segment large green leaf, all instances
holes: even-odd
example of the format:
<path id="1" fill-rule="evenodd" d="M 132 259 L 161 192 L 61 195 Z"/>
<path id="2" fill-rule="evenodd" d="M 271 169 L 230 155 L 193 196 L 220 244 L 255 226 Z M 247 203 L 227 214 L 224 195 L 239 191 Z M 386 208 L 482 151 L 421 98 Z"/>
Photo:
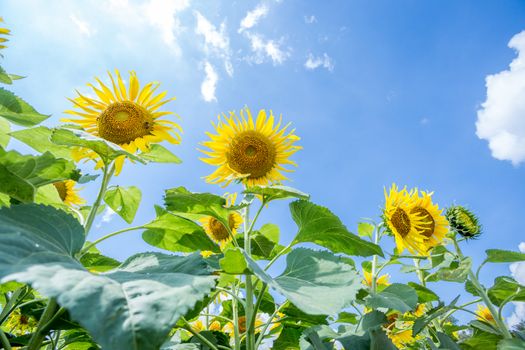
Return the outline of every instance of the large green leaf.
<path id="1" fill-rule="evenodd" d="M 8 73 L 2 68 L 4 67 L 0 67 L 0 83 L 11 85 L 12 83 L 12 79 Z"/>
<path id="2" fill-rule="evenodd" d="M 272 185 L 268 186 L 256 186 L 248 188 L 242 192 L 248 194 L 252 194 L 256 195 L 263 196 L 265 201 L 268 202 L 272 200 L 281 199 L 287 199 L 291 198 L 308 200 L 310 196 L 309 195 L 291 187 L 280 185 Z"/>
<path id="3" fill-rule="evenodd" d="M 415 289 L 403 284 L 395 283 L 390 285 L 379 293 L 369 296 L 366 300 L 367 306 L 374 308 L 385 308 L 397 310 L 403 313 L 414 309 L 418 302 L 418 296 Z"/>
<path id="4" fill-rule="evenodd" d="M 335 314 L 348 305 L 354 300 L 361 283 L 361 279 L 354 268 L 346 263 L 340 258 L 326 251 L 316 251 L 304 248 L 296 248 L 287 255 L 287 265 L 285 271 L 279 276 L 274 279 L 264 271 L 244 252 L 245 257 L 251 270 L 264 282 L 286 297 L 301 310 L 310 314 L 321 314 L 325 315 Z"/>
<path id="5" fill-rule="evenodd" d="M 273 350 L 300 350 L 299 343 L 299 339 L 302 333 L 301 329 L 293 327 L 284 327 L 279 336 L 273 343 Z"/>
<path id="6" fill-rule="evenodd" d="M 426 279 L 433 282 L 441 280 L 445 281 L 462 283 L 466 281 L 472 266 L 472 260 L 470 257 L 466 257 L 459 261 L 452 261 L 448 267 L 442 267 L 437 271 L 429 275 Z"/>
<path id="7" fill-rule="evenodd" d="M 143 163 L 147 163 L 144 159 L 128 152 L 118 145 L 93 135 L 81 130 L 58 128 L 53 130 L 51 137 L 51 141 L 58 145 L 87 148 L 92 150 L 99 155 L 105 164 L 109 164 L 111 161 L 120 156 L 125 156 L 129 159 Z"/>
<path id="8" fill-rule="evenodd" d="M 23 202 L 28 202 L 33 201 L 35 193 L 37 187 L 43 186 L 58 181 L 68 179 L 76 176 L 76 166 L 71 162 L 64 159 L 58 159 L 49 153 L 45 153 L 39 156 L 23 155 L 15 151 L 6 151 L 0 148 L 0 179 L 0 192 L 7 194 L 16 199 Z"/>
<path id="9" fill-rule="evenodd" d="M 141 193 L 140 189 L 134 186 L 126 187 L 117 186 L 107 190 L 104 196 L 104 200 L 106 204 L 129 224 L 132 223 L 137 211 L 140 204 L 142 194 Z"/>
<path id="10" fill-rule="evenodd" d="M 5 148 L 6 148 L 10 140 L 10 135 L 8 134 L 10 130 L 10 123 L 5 119 L 1 117 L 0 118 L 0 147 Z"/>
<path id="11" fill-rule="evenodd" d="M 164 163 L 172 163 L 179 164 L 183 162 L 174 154 L 160 144 L 152 144 L 149 151 L 145 153 L 141 153 L 140 155 L 142 158 L 151 162 Z"/>
<path id="12" fill-rule="evenodd" d="M 500 306 L 505 300 L 510 301 L 525 301 L 525 286 L 521 285 L 517 281 L 510 277 L 504 276 L 500 276 L 495 279 L 494 284 L 488 291 L 488 295 L 492 302 L 498 306 Z"/>
<path id="13" fill-rule="evenodd" d="M 157 350 L 180 317 L 211 291 L 215 284 L 215 279 L 204 260 L 197 254 L 186 256 L 171 256 L 158 253 L 145 253 L 134 255 L 112 272 L 95 275 L 87 271 L 74 257 L 80 250 L 84 242 L 84 231 L 82 226 L 65 212 L 53 208 L 29 204 L 0 209 L 0 281 L 14 280 L 30 284 L 44 296 L 55 298 L 60 305 L 68 310 L 71 317 L 82 325 L 104 349 L 121 350 Z"/>
<path id="14" fill-rule="evenodd" d="M 501 340 L 498 344 L 498 350 L 521 350 L 525 349 L 525 340 L 519 339 L 503 339 L 505 340 Z"/>
<path id="15" fill-rule="evenodd" d="M 487 257 L 486 262 L 503 263 L 525 261 L 525 253 L 503 250 L 493 249 L 486 250 Z"/>
<path id="16" fill-rule="evenodd" d="M 20 130 L 11 132 L 10 135 L 15 138 L 31 147 L 37 151 L 42 152 L 49 152 L 55 156 L 60 158 L 71 159 L 71 149 L 66 146 L 57 145 L 51 141 L 51 136 L 54 130 L 43 126 L 33 127 L 35 128 L 24 129 Z"/>
<path id="17" fill-rule="evenodd" d="M 424 303 L 432 301 L 439 301 L 439 296 L 435 293 L 429 289 L 423 286 L 413 282 L 408 282 L 408 286 L 414 288 L 418 296 L 418 302 L 420 303 Z"/>
<path id="18" fill-rule="evenodd" d="M 241 252 L 240 248 L 229 248 L 224 251 L 224 257 L 220 261 L 220 266 L 222 270 L 226 273 L 231 274 L 244 274 L 250 271 L 248 269 L 247 263 L 242 252 Z"/>
<path id="19" fill-rule="evenodd" d="M 218 245 L 212 241 L 204 231 L 202 227 L 192 221 L 170 213 L 157 206 L 155 208 L 157 215 L 155 219 L 148 224 L 144 225 L 147 229 L 142 236 L 145 241 L 153 246 L 175 252 L 193 252 L 199 250 L 208 250 L 219 254 L 220 250 Z"/>
<path id="20" fill-rule="evenodd" d="M 0 116 L 3 117 L 13 123 L 23 126 L 34 126 L 49 118 L 49 116 L 38 113 L 35 109 L 22 99 L 11 92 L 0 87 Z"/>
<path id="21" fill-rule="evenodd" d="M 293 243 L 311 242 L 327 248 L 336 253 L 344 253 L 349 255 L 366 256 L 376 255 L 383 256 L 383 252 L 379 246 L 364 240 L 349 232 L 337 216 L 325 208 L 304 200 L 298 200 L 290 204 L 292 216 L 299 229 Z"/>

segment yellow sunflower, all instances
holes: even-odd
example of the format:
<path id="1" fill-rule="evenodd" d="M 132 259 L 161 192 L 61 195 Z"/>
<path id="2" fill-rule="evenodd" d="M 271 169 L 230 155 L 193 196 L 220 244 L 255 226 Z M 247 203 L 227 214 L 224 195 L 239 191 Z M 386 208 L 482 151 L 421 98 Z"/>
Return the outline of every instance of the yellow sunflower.
<path id="1" fill-rule="evenodd" d="M 10 34 L 10 30 L 8 28 L 4 28 L 0 27 L 0 49 L 3 49 L 7 47 L 5 44 L 8 40 L 8 39 L 3 36 L 5 36 Z M 2 17 L 0 17 L 0 23 L 4 23 L 4 21 Z"/>
<path id="2" fill-rule="evenodd" d="M 282 181 L 288 179 L 281 173 L 293 171 L 284 167 L 286 165 L 298 165 L 288 158 L 303 147 L 293 144 L 301 138 L 295 135 L 295 130 L 287 131 L 290 123 L 281 128 L 282 117 L 276 124 L 274 114 L 270 110 L 269 117 L 265 110 L 260 110 L 255 122 L 249 109 L 245 108 L 241 112 L 239 117 L 232 111 L 228 117 L 224 114 L 219 116 L 217 125 L 213 124 L 217 134 L 207 133 L 211 140 L 201 143 L 211 151 L 200 150 L 210 158 L 201 158 L 202 161 L 218 167 L 215 171 L 206 177 L 207 182 L 216 184 L 223 183 L 225 187 L 234 180 L 238 180 L 248 186 L 265 185 Z"/>
<path id="3" fill-rule="evenodd" d="M 483 321 L 490 323 L 495 323 L 495 320 L 492 314 L 488 308 L 484 305 L 478 304 L 476 313 L 477 317 L 478 320 Z"/>
<path id="4" fill-rule="evenodd" d="M 60 198 L 64 203 L 69 206 L 73 206 L 77 205 L 79 206 L 85 204 L 85 200 L 79 196 L 78 191 L 75 187 L 76 182 L 72 180 L 66 180 L 53 183 L 54 186 L 57 191 Z"/>
<path id="5" fill-rule="evenodd" d="M 246 332 L 246 317 L 241 315 L 238 319 L 238 321 L 239 333 L 242 334 Z M 223 328 L 222 331 L 225 333 L 230 334 L 231 337 L 234 337 L 234 326 L 232 322 L 228 322 Z M 264 322 L 261 317 L 258 315 L 256 316 L 255 325 L 255 330 L 257 334 L 258 328 L 264 324 Z"/>
<path id="6" fill-rule="evenodd" d="M 206 330 L 206 328 L 202 320 L 199 319 L 191 323 L 192 330 L 197 333 L 199 333 L 204 330 Z M 221 330 L 221 326 L 219 322 L 217 321 L 213 321 L 209 326 L 208 330 L 213 331 L 219 331 Z"/>
<path id="7" fill-rule="evenodd" d="M 36 330 L 37 320 L 32 316 L 25 315 L 21 313 L 20 309 L 16 309 L 11 313 L 6 321 L 4 328 L 6 331 L 16 336 L 19 336 L 27 334 L 32 333 Z"/>
<path id="8" fill-rule="evenodd" d="M 376 281 L 376 285 L 381 286 L 386 286 L 390 285 L 389 280 L 390 276 L 388 274 L 384 274 L 384 275 L 378 277 Z M 370 287 L 372 286 L 372 275 L 369 271 L 363 270 L 364 277 L 363 284 L 364 284 Z"/>
<path id="9" fill-rule="evenodd" d="M 413 198 L 404 187 L 400 192 L 394 183 L 388 195 L 385 188 L 385 205 L 383 217 L 387 228 L 391 231 L 394 236 L 399 255 L 407 248 L 413 254 L 418 253 L 422 255 L 428 255 L 427 248 L 425 244 L 425 236 L 418 233 L 425 228 L 426 223 L 418 213 L 412 211 L 413 205 Z"/>
<path id="10" fill-rule="evenodd" d="M 220 221 L 215 218 L 210 216 L 211 217 L 203 217 L 200 221 L 205 231 L 210 238 L 216 242 L 222 245 L 226 243 L 231 240 L 231 237 L 228 230 Z M 228 217 L 228 222 L 229 228 L 234 236 L 237 230 L 243 222 L 242 216 L 236 211 L 232 211 Z M 237 194 L 235 193 L 227 196 L 226 201 L 226 207 L 234 206 Z"/>
<path id="11" fill-rule="evenodd" d="M 388 332 L 387 331 L 387 335 L 395 346 L 399 349 L 403 349 L 412 344 L 416 342 L 417 339 L 412 336 L 412 329 L 408 329 L 406 330 L 399 330 Z"/>
<path id="12" fill-rule="evenodd" d="M 116 82 L 110 71 L 108 74 L 111 81 L 111 88 L 106 85 L 99 79 L 95 78 L 99 85 L 87 84 L 91 88 L 98 98 L 92 98 L 82 94 L 77 91 L 78 97 L 69 100 L 74 104 L 74 110 L 67 110 L 65 113 L 81 117 L 81 119 L 63 119 L 64 122 L 70 122 L 78 124 L 88 132 L 92 134 L 119 145 L 130 153 L 134 153 L 138 150 L 148 153 L 150 144 L 165 141 L 176 144 L 180 143 L 180 133 L 182 129 L 176 122 L 158 118 L 175 113 L 167 111 L 159 111 L 159 108 L 176 98 L 164 99 L 168 92 L 155 93 L 159 86 L 158 82 L 150 82 L 141 89 L 136 73 L 131 70 L 128 89 L 125 85 L 118 70 L 115 70 Z M 73 154 L 75 160 L 87 159 L 97 160 L 97 168 L 104 166 L 102 162 L 93 151 L 86 149 L 76 149 Z M 126 157 L 122 156 L 115 159 L 116 175 L 120 173 Z"/>
<path id="13" fill-rule="evenodd" d="M 416 308 L 413 312 L 413 315 L 417 317 L 421 317 L 422 316 L 426 313 L 427 309 L 425 304 L 423 303 L 419 304 L 418 304 Z"/>
<path id="14" fill-rule="evenodd" d="M 433 203 L 431 198 L 432 194 L 422 191 L 420 196 L 417 189 L 412 192 L 412 204 L 411 213 L 419 216 L 423 223 L 419 232 L 420 235 L 424 236 L 424 241 L 428 250 L 442 243 L 448 231 L 448 222 L 443 213 L 443 209 L 439 209 L 438 205 Z"/>

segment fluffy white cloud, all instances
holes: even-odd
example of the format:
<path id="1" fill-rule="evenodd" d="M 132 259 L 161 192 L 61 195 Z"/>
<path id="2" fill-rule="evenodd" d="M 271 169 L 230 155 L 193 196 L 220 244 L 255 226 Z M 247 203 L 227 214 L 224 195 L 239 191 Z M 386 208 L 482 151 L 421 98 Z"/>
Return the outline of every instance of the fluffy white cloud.
<path id="1" fill-rule="evenodd" d="M 255 9 L 251 11 L 248 11 L 245 17 L 241 20 L 240 27 L 238 31 L 240 33 L 255 26 L 259 21 L 260 19 L 265 17 L 268 13 L 269 9 L 265 4 L 258 4 Z"/>
<path id="2" fill-rule="evenodd" d="M 202 35 L 204 39 L 204 48 L 207 54 L 213 53 L 218 56 L 223 60 L 226 71 L 231 77 L 233 74 L 233 66 L 231 63 L 231 56 L 229 39 L 226 33 L 226 23 L 222 22 L 219 30 L 199 12 L 195 10 L 195 16 L 197 20 L 197 25 L 195 31 L 198 35 Z"/>
<path id="3" fill-rule="evenodd" d="M 508 45 L 517 51 L 518 56 L 510 63 L 509 69 L 486 77 L 487 97 L 477 114 L 478 118 L 476 124 L 477 136 L 488 141 L 493 157 L 502 160 L 508 160 L 517 165 L 525 161 L 525 30 L 512 38 Z"/>
<path id="4" fill-rule="evenodd" d="M 214 68 L 207 60 L 204 64 L 205 78 L 201 85 L 201 93 L 203 98 L 206 102 L 217 101 L 215 94 L 217 84 L 218 80 L 218 76 Z"/>
<path id="5" fill-rule="evenodd" d="M 116 212 L 112 210 L 108 205 L 107 207 L 106 207 L 100 222 L 95 226 L 98 228 L 102 227 L 102 224 L 105 223 L 109 223 L 113 218 L 116 213 Z"/>
<path id="6" fill-rule="evenodd" d="M 287 51 L 282 49 L 281 47 L 283 39 L 277 41 L 270 39 L 266 40 L 259 34 L 245 33 L 247 38 L 250 40 L 251 48 L 254 55 L 248 58 L 249 61 L 259 64 L 265 62 L 267 58 L 271 59 L 274 65 L 278 65 L 283 63 L 291 54 Z"/>
<path id="7" fill-rule="evenodd" d="M 90 24 L 86 21 L 79 18 L 76 15 L 72 14 L 70 16 L 71 21 L 75 24 L 78 29 L 80 33 L 88 37 L 90 37 L 93 35 L 94 31 Z"/>
<path id="8" fill-rule="evenodd" d="M 509 317 L 508 322 L 509 326 L 512 326 L 518 323 L 522 320 L 525 320 L 525 302 L 514 302 L 515 308 L 513 314 Z M 525 262 L 520 262 L 518 263 L 514 263 L 510 265 L 510 270 L 514 278 L 521 284 L 525 284 Z M 525 242 L 521 242 L 519 246 L 519 250 L 525 254 Z"/>
<path id="9" fill-rule="evenodd" d="M 332 59 L 325 53 L 320 57 L 316 57 L 314 56 L 310 53 L 307 60 L 304 65 L 306 69 L 311 70 L 318 69 L 316 68 L 322 67 L 332 72 L 334 68 L 334 64 Z"/>

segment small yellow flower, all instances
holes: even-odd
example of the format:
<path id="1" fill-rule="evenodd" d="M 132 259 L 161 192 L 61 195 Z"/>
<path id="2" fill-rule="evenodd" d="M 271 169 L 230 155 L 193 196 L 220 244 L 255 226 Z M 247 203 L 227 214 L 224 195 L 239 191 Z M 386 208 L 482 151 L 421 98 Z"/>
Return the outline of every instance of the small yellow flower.
<path id="1" fill-rule="evenodd" d="M 60 198 L 65 204 L 69 206 L 73 206 L 77 205 L 79 206 L 85 204 L 85 200 L 78 195 L 78 189 L 75 188 L 76 182 L 72 180 L 66 180 L 62 181 L 53 183 L 54 186 L 58 193 Z"/>
<path id="2" fill-rule="evenodd" d="M 389 332 L 387 334 L 388 336 L 397 348 L 402 349 L 414 343 L 417 339 L 412 336 L 412 329 L 407 329 L 409 330 L 404 330 Z"/>
<path id="3" fill-rule="evenodd" d="M 242 334 L 246 332 L 246 317 L 241 315 L 238 319 L 238 323 L 239 333 Z M 230 334 L 231 337 L 234 337 L 234 330 L 235 328 L 232 322 L 228 322 L 223 328 L 222 331 L 225 333 Z M 262 326 L 264 323 L 258 314 L 255 321 L 255 328 L 257 334 L 258 327 Z"/>
<path id="4" fill-rule="evenodd" d="M 416 308 L 413 313 L 414 316 L 419 317 L 423 316 L 426 312 L 426 305 L 422 303 L 423 304 L 418 304 Z"/>
<path id="5" fill-rule="evenodd" d="M 21 313 L 20 309 L 15 309 L 9 316 L 5 324 L 5 330 L 14 335 L 19 336 L 27 334 L 32 333 L 36 330 L 37 322 L 32 316 L 28 316 Z"/>
<path id="6" fill-rule="evenodd" d="M 478 320 L 483 321 L 490 323 L 495 323 L 495 320 L 492 314 L 488 308 L 484 305 L 480 304 L 478 304 L 476 313 L 477 317 Z"/>
<path id="7" fill-rule="evenodd" d="M 10 30 L 7 28 L 0 27 L 0 49 L 3 49 L 7 47 L 5 44 L 8 40 L 8 39 L 3 36 L 10 35 Z M 0 17 L 0 23 L 4 23 L 4 21 L 2 17 Z"/>
<path id="8" fill-rule="evenodd" d="M 201 251 L 200 254 L 203 258 L 207 258 L 214 254 L 212 251 L 207 250 L 205 251 Z"/>
<path id="9" fill-rule="evenodd" d="M 390 285 L 389 280 L 390 276 L 388 274 L 384 274 L 376 279 L 376 285 L 381 286 L 386 286 Z M 372 286 L 372 275 L 369 271 L 363 270 L 364 277 L 363 284 L 364 284 L 370 287 Z"/>
<path id="10" fill-rule="evenodd" d="M 220 221 L 215 218 L 210 216 L 211 217 L 205 217 L 199 220 L 208 236 L 213 240 L 221 245 L 221 246 L 231 240 L 231 237 L 228 230 Z M 234 236 L 236 234 L 237 230 L 241 225 L 243 221 L 241 216 L 237 211 L 232 211 L 228 217 L 228 225 L 231 232 Z M 226 206 L 229 207 L 235 205 L 235 201 L 237 194 L 235 193 L 227 196 L 226 201 Z"/>
<path id="11" fill-rule="evenodd" d="M 199 333 L 205 329 L 203 322 L 199 319 L 191 323 L 191 327 L 192 329 L 195 333 Z"/>
<path id="12" fill-rule="evenodd" d="M 61 121 L 76 123 L 88 132 L 92 134 L 119 145 L 130 153 L 135 153 L 139 150 L 148 153 L 150 144 L 165 141 L 175 144 L 180 143 L 180 137 L 181 127 L 173 121 L 161 119 L 160 117 L 175 113 L 166 111 L 159 111 L 160 107 L 175 99 L 173 98 L 165 99 L 166 92 L 154 94 L 159 86 L 158 82 L 150 82 L 141 89 L 135 72 L 130 72 L 129 85 L 127 89 L 118 70 L 115 70 L 116 82 L 112 74 L 108 72 L 112 87 L 111 89 L 99 79 L 95 78 L 99 86 L 89 85 L 98 98 L 92 98 L 81 94 L 77 91 L 78 97 L 69 100 L 74 104 L 75 109 L 65 111 L 65 113 L 81 117 L 81 119 L 65 119 Z M 81 148 L 75 148 L 72 155 L 77 162 L 82 159 L 93 160 L 97 162 L 96 168 L 102 167 L 103 163 L 92 150 Z M 115 159 L 116 175 L 120 173 L 126 156 L 122 156 Z"/>
<path id="13" fill-rule="evenodd" d="M 216 321 L 213 321 L 209 326 L 209 330 L 212 331 L 219 331 L 221 330 L 221 326 L 220 322 Z"/>
<path id="14" fill-rule="evenodd" d="M 302 147 L 293 144 L 301 138 L 294 134 L 295 130 L 287 131 L 289 124 L 281 128 L 282 118 L 275 124 L 275 118 L 272 112 L 268 114 L 264 109 L 260 110 L 255 122 L 249 109 L 247 107 L 242 110 L 239 118 L 234 112 L 230 112 L 230 116 L 223 115 L 219 116 L 217 125 L 213 124 L 217 134 L 206 133 L 211 139 L 201 144 L 210 150 L 200 150 L 210 158 L 200 158 L 205 162 L 218 168 L 206 178 L 207 182 L 217 184 L 221 183 L 226 186 L 236 179 L 249 187 L 257 185 L 266 185 L 279 182 L 288 179 L 281 173 L 292 171 L 283 166 L 289 165 L 298 166 L 288 158 Z"/>

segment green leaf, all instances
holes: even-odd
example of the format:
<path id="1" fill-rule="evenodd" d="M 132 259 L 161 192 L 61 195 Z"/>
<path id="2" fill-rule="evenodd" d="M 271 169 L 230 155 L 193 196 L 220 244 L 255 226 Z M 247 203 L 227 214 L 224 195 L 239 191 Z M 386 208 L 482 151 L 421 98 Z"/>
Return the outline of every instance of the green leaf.
<path id="1" fill-rule="evenodd" d="M 492 333 L 497 335 L 501 335 L 500 331 L 491 324 L 490 323 L 478 320 L 474 320 L 469 323 L 469 325 L 473 328 L 475 328 L 485 332 Z"/>
<path id="2" fill-rule="evenodd" d="M 23 155 L 15 151 L 5 151 L 0 148 L 0 179 L 0 192 L 7 194 L 16 199 L 22 202 L 30 202 L 34 200 L 36 188 L 42 186 L 55 182 L 72 178 L 75 174 L 76 167 L 73 163 L 63 159 L 58 159 L 49 153 L 45 153 L 39 156 Z"/>
<path id="3" fill-rule="evenodd" d="M 244 252 L 245 257 L 251 270 L 264 282 L 286 297 L 301 310 L 310 314 L 320 314 L 324 315 L 337 313 L 355 299 L 357 292 L 361 285 L 361 278 L 352 266 L 342 262 L 340 258 L 326 251 L 316 251 L 304 248 L 296 248 L 287 255 L 287 266 L 283 274 L 274 279 L 265 272 Z"/>
<path id="4" fill-rule="evenodd" d="M 132 223 L 138 209 L 141 199 L 141 192 L 139 188 L 132 186 L 125 188 L 126 187 L 117 186 L 106 191 L 104 198 L 105 203 L 112 209 L 129 224 Z"/>
<path id="5" fill-rule="evenodd" d="M 10 130 L 10 123 L 5 119 L 1 117 L 0 118 L 0 147 L 5 148 L 6 148 L 10 140 L 10 135 L 8 134 Z"/>
<path id="6" fill-rule="evenodd" d="M 67 211 L 69 208 L 61 199 L 55 186 L 51 184 L 49 185 L 42 186 L 37 189 L 35 197 L 34 202 L 38 204 L 51 205 L 57 208 Z"/>
<path id="7" fill-rule="evenodd" d="M 270 240 L 265 236 L 255 231 L 251 236 L 251 254 L 253 258 L 270 260 L 275 254 L 274 249 L 275 251 L 276 244 Z M 244 246 L 244 237 L 238 238 L 237 239 L 239 246 Z"/>
<path id="8" fill-rule="evenodd" d="M 454 300 L 452 300 L 450 304 L 446 306 L 440 302 L 438 306 L 432 309 L 425 313 L 425 315 L 415 320 L 413 328 L 413 336 L 417 335 L 421 331 L 436 318 L 439 317 L 455 307 L 455 305 L 459 299 L 458 295 Z"/>
<path id="9" fill-rule="evenodd" d="M 299 340 L 300 348 L 302 350 L 330 350 L 334 349 L 332 339 L 334 339 L 339 335 L 328 326 L 324 325 L 317 325 L 309 328 L 303 331 L 301 336 Z"/>
<path id="10" fill-rule="evenodd" d="M 496 263 L 505 263 L 514 262 L 525 261 L 525 253 L 503 250 L 493 249 L 486 250 L 487 257 L 486 261 Z"/>
<path id="11" fill-rule="evenodd" d="M 29 204 L 0 209 L 0 277 L 2 281 L 14 280 L 30 284 L 44 296 L 56 299 L 59 305 L 67 309 L 71 317 L 89 331 L 93 338 L 103 349 L 126 350 L 157 350 L 180 317 L 214 288 L 216 277 L 211 275 L 206 263 L 198 254 L 187 256 L 171 256 L 158 253 L 142 253 L 131 257 L 118 268 L 110 272 L 97 275 L 89 273 L 74 257 L 80 250 L 84 242 L 84 229 L 77 221 L 64 212 L 53 208 Z"/>
<path id="12" fill-rule="evenodd" d="M 144 226 L 148 229 L 143 232 L 142 238 L 150 245 L 163 249 L 175 252 L 192 252 L 200 250 L 208 250 L 217 253 L 221 251 L 218 245 L 211 240 L 201 227 L 192 221 L 175 215 L 168 212 L 160 207 L 156 206 L 155 208 L 157 216 L 154 220 Z"/>
<path id="13" fill-rule="evenodd" d="M 361 324 L 362 329 L 367 330 L 381 326 L 387 322 L 387 318 L 385 314 L 384 313 L 377 310 L 373 310 L 373 311 L 366 313 L 363 317 L 362 322 L 362 326 Z"/>
<path id="14" fill-rule="evenodd" d="M 418 296 L 418 302 L 420 303 L 424 303 L 432 301 L 439 301 L 439 296 L 429 289 L 423 286 L 413 282 L 408 282 L 408 285 L 413 288 L 414 288 Z"/>
<path id="15" fill-rule="evenodd" d="M 12 84 L 12 80 L 9 74 L 1 67 L 0 68 L 0 83 L 2 83 L 10 85 Z"/>
<path id="16" fill-rule="evenodd" d="M 337 216 L 325 208 L 304 200 L 300 200 L 290 203 L 290 207 L 293 219 L 298 226 L 299 230 L 293 242 L 295 244 L 303 242 L 311 242 L 329 249 L 336 253 L 344 253 L 348 255 L 367 256 L 376 255 L 383 256 L 383 252 L 379 246 L 367 241 L 361 239 L 357 236 L 349 232 Z"/>
<path id="17" fill-rule="evenodd" d="M 359 224 L 358 222 L 358 235 L 362 237 L 372 237 L 373 233 L 375 229 L 375 226 L 369 223 L 364 222 L 360 222 Z"/>
<path id="18" fill-rule="evenodd" d="M 243 254 L 239 248 L 227 248 L 224 253 L 224 257 L 220 261 L 220 266 L 222 270 L 226 273 L 233 274 L 244 274 L 249 272 L 247 263 L 245 259 Z"/>
<path id="19" fill-rule="evenodd" d="M 141 153 L 140 157 L 146 160 L 151 162 L 164 163 L 172 163 L 179 164 L 183 162 L 174 154 L 160 144 L 152 144 L 149 151 Z"/>
<path id="20" fill-rule="evenodd" d="M 10 135 L 20 141 L 26 144 L 39 152 L 49 152 L 56 157 L 67 159 L 72 159 L 71 155 L 71 151 L 70 147 L 58 145 L 50 140 L 54 130 L 43 126 L 39 126 L 33 128 L 20 130 L 11 132 Z"/>
<path id="21" fill-rule="evenodd" d="M 488 295 L 491 300 L 495 305 L 500 306 L 507 299 L 507 301 L 525 301 L 525 286 L 521 285 L 517 281 L 510 277 L 501 276 L 494 279 L 494 284 L 488 291 Z"/>
<path id="22" fill-rule="evenodd" d="M 459 261 L 454 261 L 450 263 L 449 267 L 444 267 L 432 274 L 427 277 L 427 281 L 439 281 L 439 280 L 462 283 L 466 281 L 472 266 L 472 261 L 470 257 L 466 257 Z"/>
<path id="23" fill-rule="evenodd" d="M 126 151 L 118 145 L 93 135 L 81 130 L 68 129 L 64 128 L 58 128 L 53 130 L 51 137 L 51 141 L 56 144 L 72 147 L 78 147 L 87 148 L 92 150 L 99 155 L 105 164 L 109 164 L 111 161 L 120 156 L 125 156 L 130 159 L 144 164 L 147 162 L 141 158 Z"/>
<path id="24" fill-rule="evenodd" d="M 418 301 L 418 296 L 414 288 L 409 286 L 397 283 L 395 283 L 385 288 L 383 291 L 374 295 L 370 295 L 366 300 L 367 306 L 373 308 L 385 308 L 397 310 L 403 313 L 415 309 Z"/>
<path id="25" fill-rule="evenodd" d="M 304 327 L 319 325 L 324 324 L 328 324 L 327 319 L 327 315 L 314 315 L 306 313 L 302 311 L 296 306 L 289 301 L 286 301 L 281 308 L 281 312 L 287 316 L 280 322 L 285 325 L 300 326 L 306 326 Z"/>
<path id="26" fill-rule="evenodd" d="M 92 272 L 105 272 L 113 269 L 119 266 L 120 262 L 112 258 L 96 253 L 85 253 L 80 260 L 80 263 L 87 269 Z"/>
<path id="27" fill-rule="evenodd" d="M 501 336 L 489 333 L 481 332 L 475 332 L 474 335 L 462 341 L 461 346 L 462 349 L 473 350 L 496 350 L 498 342 L 502 339 Z"/>
<path id="28" fill-rule="evenodd" d="M 503 339 L 505 340 L 501 340 L 498 344 L 498 350 L 521 350 L 525 349 L 525 340 L 519 339 Z"/>
<path id="29" fill-rule="evenodd" d="M 336 323 L 346 323 L 357 324 L 358 320 L 357 318 L 357 314 L 346 312 L 340 312 L 336 321 Z"/>
<path id="30" fill-rule="evenodd" d="M 278 338 L 274 341 L 273 346 L 273 350 L 300 350 L 299 343 L 299 338 L 301 337 L 302 331 L 297 328 L 288 327 L 284 327 L 280 334 Z"/>
<path id="31" fill-rule="evenodd" d="M 437 336 L 439 340 L 440 344 L 440 349 L 453 350 L 460 350 L 460 347 L 446 334 L 441 332 L 437 332 Z"/>
<path id="32" fill-rule="evenodd" d="M 242 192 L 244 193 L 263 196 L 266 202 L 279 199 L 287 199 L 292 198 L 308 200 L 310 196 L 309 195 L 291 187 L 280 185 L 271 185 L 269 186 L 256 186 L 248 188 Z"/>
<path id="33" fill-rule="evenodd" d="M 278 226 L 274 224 L 270 223 L 268 223 L 263 225 L 263 226 L 259 228 L 258 232 L 276 244 L 280 243 L 279 242 L 280 234 L 280 230 Z"/>
<path id="34" fill-rule="evenodd" d="M 0 87 L 0 116 L 15 124 L 28 127 L 36 125 L 49 118 L 49 116 L 40 114 L 32 107 L 22 99 L 11 92 Z"/>

